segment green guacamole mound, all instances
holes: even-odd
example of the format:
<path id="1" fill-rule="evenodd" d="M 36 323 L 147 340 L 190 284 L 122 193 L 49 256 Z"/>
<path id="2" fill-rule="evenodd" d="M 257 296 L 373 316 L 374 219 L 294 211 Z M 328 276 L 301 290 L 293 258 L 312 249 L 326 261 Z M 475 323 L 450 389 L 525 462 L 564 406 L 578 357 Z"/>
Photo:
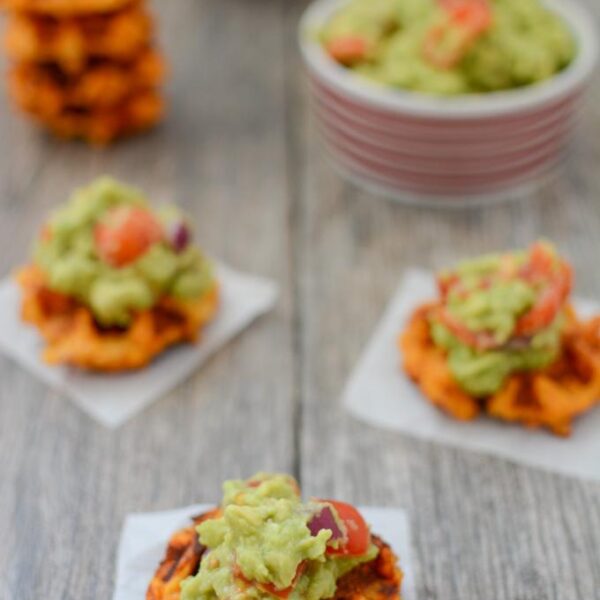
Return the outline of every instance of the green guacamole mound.
<path id="1" fill-rule="evenodd" d="M 501 389 L 508 377 L 515 373 L 542 369 L 552 364 L 557 359 L 559 352 L 563 319 L 561 315 L 550 327 L 533 337 L 527 348 L 521 349 L 502 349 L 490 351 L 478 351 L 465 345 L 441 324 L 434 321 L 431 326 L 431 334 L 435 344 L 447 351 L 449 368 L 460 387 L 470 395 L 480 398 L 489 396 Z"/>
<path id="2" fill-rule="evenodd" d="M 508 341 L 512 335 L 518 318 L 532 308 L 537 298 L 537 290 L 523 279 L 517 278 L 499 279 L 498 273 L 502 265 L 503 255 L 493 254 L 460 263 L 454 272 L 460 281 L 461 289 L 466 291 L 466 295 L 451 291 L 446 300 L 446 306 L 450 313 L 470 330 L 476 332 L 486 331 L 492 333 L 497 343 L 502 344 Z M 526 252 L 516 252 L 510 255 L 516 269 L 523 266 L 526 260 Z M 482 290 L 480 283 L 487 278 L 494 284 Z"/>
<path id="3" fill-rule="evenodd" d="M 437 0 L 352 0 L 334 15 L 321 33 L 321 39 L 325 46 L 333 40 L 356 34 L 367 42 L 369 51 L 365 58 L 351 65 L 353 71 L 371 81 L 386 86 L 444 96 L 491 92 L 519 88 L 547 80 L 564 69 L 574 60 L 577 49 L 572 33 L 560 17 L 547 9 L 540 0 L 490 0 L 493 16 L 493 23 L 490 29 L 480 36 L 458 64 L 450 68 L 437 67 L 428 60 L 423 50 L 429 32 L 445 20 L 446 15 Z"/>
<path id="4" fill-rule="evenodd" d="M 136 312 L 152 308 L 162 297 L 172 297 L 183 301 L 198 299 L 215 284 L 211 265 L 197 248 L 190 246 L 178 253 L 165 240 L 154 244 L 135 261 L 121 268 L 112 267 L 99 258 L 94 240 L 94 228 L 109 209 L 121 206 L 149 207 L 141 192 L 109 178 L 102 178 L 75 192 L 71 199 L 54 213 L 46 227 L 48 234 L 37 241 L 34 251 L 34 260 L 44 273 L 50 289 L 75 298 L 89 308 L 100 325 L 106 327 L 126 327 Z M 155 215 L 162 221 L 185 218 L 173 206 Z"/>
<path id="5" fill-rule="evenodd" d="M 281 591 L 295 585 L 289 600 L 320 600 L 335 595 L 337 580 L 357 565 L 374 559 L 378 551 L 373 544 L 365 556 L 354 558 L 326 556 L 327 543 L 333 533 L 329 530 L 321 530 L 316 537 L 312 535 L 307 525 L 311 512 L 310 505 L 302 502 L 295 480 L 289 476 L 260 473 L 247 481 L 235 480 L 224 483 L 223 517 L 203 522 L 198 528 L 200 541 L 208 550 L 202 560 L 198 574 L 181 583 L 181 600 L 235 600 L 258 599 L 272 600 L 273 596 L 259 588 L 258 584 L 270 585 Z M 237 569 L 246 581 L 243 590 L 234 576 Z M 297 579 L 298 567 L 304 563 L 306 567 Z"/>
<path id="6" fill-rule="evenodd" d="M 474 397 L 486 397 L 500 390 L 508 377 L 517 372 L 524 372 L 543 369 L 554 363 L 560 352 L 562 331 L 565 320 L 564 309 L 560 310 L 550 325 L 541 329 L 529 338 L 519 340 L 514 345 L 514 332 L 518 319 L 533 308 L 540 292 L 535 286 L 522 278 L 501 276 L 508 257 L 511 262 L 511 269 L 517 270 L 525 264 L 527 256 L 526 252 L 516 252 L 509 255 L 489 255 L 461 263 L 452 273 L 460 283 L 458 291 L 450 291 L 445 301 L 445 308 L 453 318 L 475 333 L 484 332 L 495 340 L 495 348 L 488 350 L 478 350 L 464 343 L 434 316 L 431 320 L 430 333 L 435 344 L 446 351 L 450 370 L 460 387 Z M 553 247 L 547 244 L 551 252 L 558 258 Z M 482 281 L 488 282 L 482 289 Z"/>

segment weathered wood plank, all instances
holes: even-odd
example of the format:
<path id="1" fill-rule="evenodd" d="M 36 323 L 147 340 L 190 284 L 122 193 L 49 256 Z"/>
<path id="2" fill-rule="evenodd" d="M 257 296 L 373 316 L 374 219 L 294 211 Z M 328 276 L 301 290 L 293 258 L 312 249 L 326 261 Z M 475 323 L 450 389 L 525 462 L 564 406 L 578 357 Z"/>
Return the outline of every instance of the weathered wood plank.
<path id="1" fill-rule="evenodd" d="M 199 238 L 209 251 L 243 268 L 278 278 L 285 290 L 277 312 L 218 355 L 200 373 L 120 431 L 112 433 L 99 428 L 63 398 L 46 389 L 8 361 L 0 358 L 0 533 L 0 599 L 110 598 L 116 544 L 123 515 L 128 511 L 158 509 L 217 497 L 221 479 L 264 468 L 299 472 L 308 493 L 339 496 L 363 503 L 406 506 L 412 512 L 419 598 L 526 600 L 599 598 L 600 580 L 600 487 L 561 478 L 475 454 L 448 449 L 365 427 L 348 418 L 337 404 L 341 389 L 405 267 L 414 265 L 436 267 L 473 252 L 521 244 L 542 233 L 553 238 L 571 255 L 580 274 L 579 293 L 598 296 L 600 281 L 594 274 L 600 219 L 598 162 L 600 146 L 595 133 L 600 130 L 599 83 L 595 88 L 585 128 L 576 145 L 565 180 L 524 203 L 453 214 L 398 207 L 343 184 L 324 162 L 308 111 L 295 44 L 295 22 L 304 2 L 229 0 L 156 2 L 173 67 L 170 91 L 172 111 L 167 124 L 157 132 L 103 152 L 42 138 L 0 100 L 0 274 L 26 258 L 28 245 L 48 209 L 62 201 L 71 188 L 105 171 L 143 186 L 153 198 L 180 200 L 199 221 Z"/>
<path id="2" fill-rule="evenodd" d="M 446 600 L 544 600 L 600 598 L 600 485 L 569 480 L 473 453 L 455 450 L 364 426 L 343 413 L 339 400 L 345 382 L 406 267 L 436 268 L 462 257 L 489 250 L 524 245 L 541 235 L 554 239 L 573 260 L 579 274 L 578 293 L 600 297 L 600 283 L 594 263 L 600 251 L 600 184 L 598 139 L 600 81 L 596 81 L 583 129 L 567 166 L 566 177 L 526 201 L 486 209 L 446 212 L 403 207 L 375 197 L 341 181 L 324 159 L 307 106 L 306 89 L 294 76 L 287 83 L 297 112 L 289 125 L 294 142 L 290 151 L 290 165 L 300 169 L 295 190 L 298 209 L 294 226 L 298 249 L 299 316 L 302 356 L 301 370 L 302 424 L 301 462 L 303 483 L 308 492 L 342 497 L 361 503 L 405 506 L 410 511 L 413 527 L 419 598 Z M 292 41 L 289 48 L 293 73 L 301 68 Z M 302 2 L 288 18 L 291 39 Z"/>
<path id="3" fill-rule="evenodd" d="M 178 0 L 174 2 L 157 2 L 165 45 L 172 64 L 169 119 L 160 130 L 105 151 L 47 140 L 14 113 L 0 113 L 0 144 L 3 158 L 0 170 L 0 271 L 2 275 L 27 257 L 29 242 L 47 211 L 61 201 L 72 188 L 106 172 L 143 187 L 156 201 L 175 200 L 182 203 L 197 220 L 199 242 L 211 253 L 240 268 L 275 278 L 284 288 L 278 309 L 213 358 L 199 373 L 118 432 L 109 432 L 96 425 L 64 398 L 49 391 L 4 358 L 0 358 L 0 524 L 0 599 L 9 600 L 87 598 L 111 598 L 117 540 L 125 513 L 132 511 L 160 509 L 219 498 L 223 477 L 249 474 L 259 469 L 293 470 L 293 378 L 288 211 L 285 142 L 283 135 L 284 109 L 283 17 L 278 1 L 251 3 L 240 0 Z"/>

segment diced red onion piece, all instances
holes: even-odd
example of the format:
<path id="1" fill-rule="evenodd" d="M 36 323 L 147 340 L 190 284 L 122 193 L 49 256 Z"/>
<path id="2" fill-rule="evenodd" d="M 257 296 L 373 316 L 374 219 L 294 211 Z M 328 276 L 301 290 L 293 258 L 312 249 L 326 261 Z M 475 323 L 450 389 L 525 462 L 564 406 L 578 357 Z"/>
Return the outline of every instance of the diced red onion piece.
<path id="1" fill-rule="evenodd" d="M 322 505 L 317 513 L 314 514 L 308 523 L 308 527 L 312 535 L 315 536 L 322 530 L 328 530 L 332 531 L 332 536 L 329 541 L 345 540 L 345 534 L 341 529 L 335 518 L 332 508 L 327 505 Z"/>
<path id="2" fill-rule="evenodd" d="M 181 252 L 186 249 L 191 241 L 191 231 L 185 222 L 181 221 L 178 221 L 170 225 L 168 234 L 169 242 L 176 252 Z"/>

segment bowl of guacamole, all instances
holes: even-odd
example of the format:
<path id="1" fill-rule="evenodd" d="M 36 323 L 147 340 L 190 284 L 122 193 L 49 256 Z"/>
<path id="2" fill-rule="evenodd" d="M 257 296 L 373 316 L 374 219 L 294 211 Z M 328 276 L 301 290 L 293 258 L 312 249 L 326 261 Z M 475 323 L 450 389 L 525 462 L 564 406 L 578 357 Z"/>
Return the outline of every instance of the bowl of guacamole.
<path id="1" fill-rule="evenodd" d="M 572 134 L 584 94 L 598 59 L 597 33 L 590 15 L 576 2 L 556 0 L 318 0 L 307 9 L 300 26 L 300 44 L 309 79 L 309 88 L 319 130 L 331 159 L 348 177 L 402 200 L 468 200 L 507 195 L 507 191 L 536 183 L 555 169 Z"/>

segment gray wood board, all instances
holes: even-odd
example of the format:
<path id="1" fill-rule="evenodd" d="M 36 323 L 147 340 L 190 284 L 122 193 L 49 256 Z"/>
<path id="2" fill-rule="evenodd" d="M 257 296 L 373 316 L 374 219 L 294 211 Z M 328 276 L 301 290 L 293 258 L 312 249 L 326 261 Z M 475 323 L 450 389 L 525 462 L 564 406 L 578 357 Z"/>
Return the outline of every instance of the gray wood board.
<path id="1" fill-rule="evenodd" d="M 261 469 L 290 471 L 294 469 L 294 398 L 291 275 L 288 253 L 290 243 L 284 123 L 283 19 L 277 2 L 261 2 L 252 8 L 242 3 L 179 1 L 160 5 L 163 38 L 172 63 L 169 118 L 158 131 L 107 150 L 90 150 L 84 145 L 59 143 L 40 134 L 18 115 L 1 106 L 0 135 L 3 145 L 0 187 L 0 271 L 4 274 L 27 258 L 29 243 L 49 209 L 65 199 L 72 188 L 106 172 L 141 186 L 156 201 L 172 200 L 182 203 L 197 222 L 198 240 L 210 253 L 243 270 L 274 278 L 284 291 L 275 313 L 259 322 L 220 353 L 190 380 L 116 433 L 97 425 L 64 398 L 51 392 L 5 358 L 0 359 L 0 534 L 4 542 L 0 550 L 0 599 L 109 599 L 112 593 L 116 550 L 123 518 L 128 512 L 163 509 L 220 498 L 220 484 L 226 475 L 240 476 Z M 255 68 L 268 60 L 270 69 Z"/>
<path id="2" fill-rule="evenodd" d="M 405 268 L 412 266 L 436 268 L 462 256 L 494 248 L 522 245 L 541 235 L 554 239 L 571 256 L 579 274 L 577 290 L 581 295 L 600 297 L 596 260 L 600 253 L 600 81 L 595 84 L 583 126 L 562 179 L 528 200 L 486 209 L 446 212 L 400 207 L 343 183 L 326 162 L 317 139 L 295 43 L 296 22 L 305 2 L 270 0 L 174 0 L 156 3 L 163 41 L 171 62 L 170 113 L 164 125 L 153 133 L 103 151 L 51 140 L 10 109 L 5 96 L 0 97 L 0 273 L 4 275 L 27 258 L 30 241 L 47 213 L 76 186 L 106 172 L 143 187 L 153 199 L 180 201 L 198 222 L 198 238 L 208 251 L 237 267 L 277 279 L 283 291 L 277 310 L 219 353 L 191 379 L 116 433 L 99 427 L 63 397 L 47 389 L 5 358 L 0 362 L 0 600 L 111 598 L 116 547 L 124 515 L 131 511 L 157 510 L 218 498 L 221 480 L 263 469 L 294 471 L 309 494 L 340 497 L 357 503 L 406 507 L 412 520 L 419 600 L 600 600 L 600 485 L 562 478 L 478 454 L 450 449 L 361 425 L 345 414 L 339 405 L 340 392 Z"/>

